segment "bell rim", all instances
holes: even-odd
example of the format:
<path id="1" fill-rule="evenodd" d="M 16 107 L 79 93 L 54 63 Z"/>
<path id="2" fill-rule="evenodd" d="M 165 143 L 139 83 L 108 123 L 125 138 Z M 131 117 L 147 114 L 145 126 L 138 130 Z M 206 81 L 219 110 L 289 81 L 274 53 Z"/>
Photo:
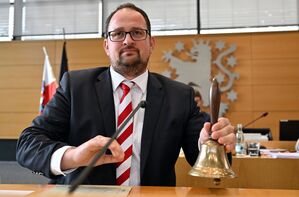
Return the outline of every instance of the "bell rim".
<path id="1" fill-rule="evenodd" d="M 188 174 L 192 176 L 198 177 L 211 178 L 235 178 L 237 177 L 235 173 L 230 169 L 225 169 L 227 170 L 219 169 L 223 172 L 222 173 L 212 174 L 210 172 L 210 174 L 203 170 L 199 169 L 194 169 L 192 168 L 189 172 Z M 218 169 L 217 169 L 218 171 L 220 170 Z"/>

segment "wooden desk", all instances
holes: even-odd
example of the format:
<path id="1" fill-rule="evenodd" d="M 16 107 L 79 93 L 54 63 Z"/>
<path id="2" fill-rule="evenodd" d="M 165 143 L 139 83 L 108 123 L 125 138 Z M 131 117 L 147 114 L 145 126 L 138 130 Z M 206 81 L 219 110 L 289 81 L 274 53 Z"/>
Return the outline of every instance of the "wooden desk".
<path id="1" fill-rule="evenodd" d="M 238 197 L 250 196 L 259 197 L 271 196 L 272 197 L 280 197 L 284 196 L 293 197 L 299 197 L 299 190 L 281 190 L 259 189 L 240 189 L 228 188 L 230 189 L 212 188 L 208 189 L 208 188 L 183 187 L 182 187 L 133 187 L 128 197 L 164 197 L 171 196 L 184 197 L 188 196 L 189 197 L 210 197 L 214 196 L 229 197 L 233 196 Z"/>
<path id="2" fill-rule="evenodd" d="M 268 149 L 278 148 L 281 149 L 286 149 L 290 151 L 294 151 L 295 149 L 295 147 L 296 141 L 261 141 L 261 145 L 267 148 Z"/>
<path id="3" fill-rule="evenodd" d="M 233 157 L 232 169 L 236 173 L 238 177 L 233 179 L 222 179 L 220 186 L 215 186 L 213 183 L 213 179 L 209 179 L 197 177 L 193 177 L 187 174 L 191 168 L 187 162 L 186 162 L 184 157 L 180 157 L 177 162 L 176 167 L 177 182 L 177 186 L 181 186 L 215 188 L 253 188 L 276 189 L 299 189 L 299 159 L 283 159 L 279 158 L 275 159 L 271 158 L 260 158 L 262 157 L 254 158 L 255 157 L 239 158 Z"/>
<path id="4" fill-rule="evenodd" d="M 186 197 L 193 197 L 197 196 L 206 197 L 219 196 L 223 197 L 230 196 L 240 197 L 247 196 L 262 197 L 266 196 L 277 197 L 285 196 L 292 197 L 299 197 L 299 190 L 285 190 L 263 189 L 238 189 L 232 188 L 228 189 L 212 188 L 210 189 L 206 188 L 184 187 L 133 187 L 129 193 L 128 197 L 165 197 L 169 196 Z M 32 185 L 0 185 L 0 191 L 11 190 L 17 191 L 20 190 L 28 190 L 35 191 L 31 196 L 44 196 L 42 193 L 51 187 L 46 186 Z M 69 195 L 58 195 L 54 197 L 67 196 L 71 196 Z M 10 197 L 13 195 L 0 195 L 0 196 Z M 20 197 L 21 195 L 15 195 Z M 85 197 L 89 195 L 83 195 Z M 78 196 L 77 194 L 73 196 Z M 51 197 L 51 196 L 46 196 Z"/>

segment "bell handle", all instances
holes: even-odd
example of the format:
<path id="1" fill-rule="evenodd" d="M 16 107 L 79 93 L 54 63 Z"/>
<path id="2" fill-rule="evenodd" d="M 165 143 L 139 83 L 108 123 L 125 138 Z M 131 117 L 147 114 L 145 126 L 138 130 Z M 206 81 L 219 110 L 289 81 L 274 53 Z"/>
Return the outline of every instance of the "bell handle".
<path id="1" fill-rule="evenodd" d="M 213 78 L 212 83 L 210 89 L 210 104 L 211 122 L 211 127 L 209 133 L 210 136 L 212 132 L 211 130 L 212 126 L 218 121 L 219 111 L 220 105 L 221 95 L 218 82 L 217 82 L 216 78 Z"/>

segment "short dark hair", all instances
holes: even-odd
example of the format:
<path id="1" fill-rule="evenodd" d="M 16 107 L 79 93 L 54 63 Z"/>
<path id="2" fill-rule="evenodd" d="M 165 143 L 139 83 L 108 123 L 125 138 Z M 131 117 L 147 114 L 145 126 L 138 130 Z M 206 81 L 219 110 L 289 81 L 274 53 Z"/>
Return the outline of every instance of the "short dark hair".
<path id="1" fill-rule="evenodd" d="M 188 85 L 192 87 L 194 91 L 194 97 L 199 97 L 202 101 L 202 96 L 199 90 L 198 91 L 199 85 L 196 84 L 192 82 L 189 82 Z"/>
<path id="2" fill-rule="evenodd" d="M 146 22 L 148 32 L 151 37 L 151 26 L 150 21 L 145 11 L 131 3 L 124 3 L 119 6 L 110 14 L 106 20 L 105 25 L 105 30 L 104 34 L 106 38 L 108 35 L 108 30 L 109 24 L 111 20 L 111 19 L 116 12 L 122 9 L 126 8 L 134 10 L 138 12 L 142 15 Z"/>
<path id="3" fill-rule="evenodd" d="M 198 98 L 202 99 L 202 97 L 199 91 L 194 89 L 194 94 L 195 92 L 194 97 L 200 97 Z"/>

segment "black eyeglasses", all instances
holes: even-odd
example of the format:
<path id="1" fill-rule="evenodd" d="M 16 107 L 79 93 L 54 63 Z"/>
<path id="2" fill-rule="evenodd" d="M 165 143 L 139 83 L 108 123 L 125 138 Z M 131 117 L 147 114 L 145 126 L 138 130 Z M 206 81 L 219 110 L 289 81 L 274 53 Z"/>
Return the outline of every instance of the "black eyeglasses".
<path id="1" fill-rule="evenodd" d="M 111 41 L 114 42 L 121 42 L 125 40 L 127 34 L 131 34 L 130 35 L 132 39 L 132 40 L 137 41 L 145 40 L 146 39 L 148 34 L 148 30 L 144 29 L 136 29 L 128 32 L 124 31 L 112 31 L 108 32 L 108 36 Z"/>

